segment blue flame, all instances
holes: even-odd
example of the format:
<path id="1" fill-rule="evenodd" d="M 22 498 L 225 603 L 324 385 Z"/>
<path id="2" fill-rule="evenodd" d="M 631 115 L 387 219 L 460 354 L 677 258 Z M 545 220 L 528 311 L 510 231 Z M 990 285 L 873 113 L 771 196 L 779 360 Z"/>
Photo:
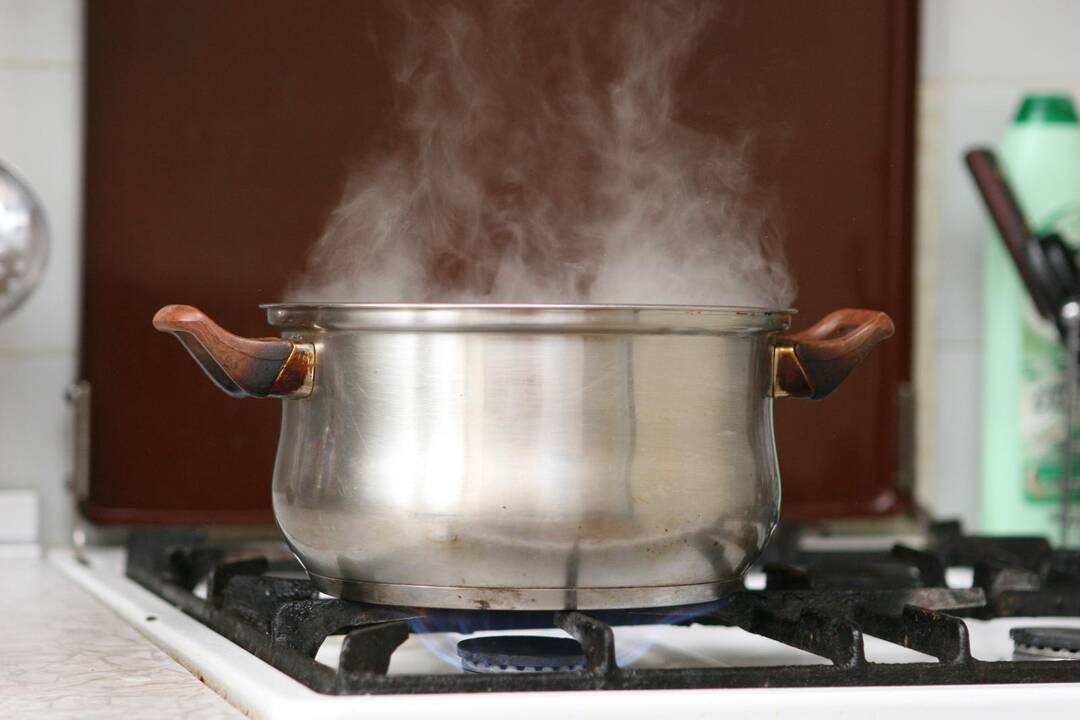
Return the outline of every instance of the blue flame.
<path id="1" fill-rule="evenodd" d="M 407 619 L 410 630 L 433 656 L 458 671 L 463 667 L 457 652 L 457 644 L 462 638 L 475 634 L 495 635 L 530 633 L 542 635 L 569 636 L 559 628 L 530 622 L 539 618 L 523 618 L 517 613 L 511 622 L 497 614 L 476 613 L 470 611 L 459 614 L 442 613 L 428 617 L 414 616 Z M 620 667 L 629 667 L 643 657 L 656 643 L 665 627 L 690 622 L 716 609 L 716 602 L 698 605 L 638 611 L 631 611 L 619 620 L 606 613 L 597 613 L 598 619 L 609 619 L 614 623 L 616 660 Z M 643 632 L 633 633 L 619 632 L 622 627 L 642 628 Z"/>
<path id="2" fill-rule="evenodd" d="M 650 619 L 655 618 L 654 622 L 625 627 L 637 627 L 648 628 L 653 631 L 643 633 L 645 637 L 633 638 L 619 633 L 619 627 L 614 627 L 615 637 L 616 663 L 621 667 L 629 667 L 639 660 L 654 646 L 665 627 L 689 622 L 708 613 L 717 607 L 716 603 L 705 604 L 673 608 L 669 611 L 657 610 L 649 612 Z"/>
<path id="3" fill-rule="evenodd" d="M 450 632 L 435 632 L 426 624 L 424 618 L 414 617 L 407 620 L 411 634 L 417 637 L 425 647 L 432 655 L 448 665 L 457 669 L 461 669 L 461 661 L 457 653 L 457 643 L 462 637 L 460 633 Z"/>

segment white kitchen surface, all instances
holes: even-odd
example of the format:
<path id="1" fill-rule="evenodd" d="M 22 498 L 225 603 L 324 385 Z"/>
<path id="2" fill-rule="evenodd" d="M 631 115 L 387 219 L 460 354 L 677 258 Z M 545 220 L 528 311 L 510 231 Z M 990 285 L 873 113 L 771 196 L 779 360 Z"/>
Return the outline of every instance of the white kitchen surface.
<path id="1" fill-rule="evenodd" d="M 0 718 L 63 720 L 67 718 L 153 718 L 193 720 L 223 720 L 243 717 L 232 706 L 43 557 L 36 549 L 24 546 L 18 552 L 10 548 L 0 555 L 0 570 L 4 591 L 0 595 Z"/>
<path id="2" fill-rule="evenodd" d="M 517 720 L 575 717 L 636 719 L 797 717 L 801 720 L 837 720 L 872 717 L 876 720 L 952 715 L 985 719 L 1061 715 L 1062 709 L 1080 707 L 1080 684 L 870 688 L 749 689 L 346 696 L 328 696 L 315 693 L 210 630 L 123 576 L 123 550 L 91 549 L 88 564 L 79 564 L 68 550 L 54 550 L 49 559 L 59 569 L 83 585 L 171 655 L 198 671 L 208 685 L 222 692 L 247 715 L 260 718 L 451 718 L 512 717 Z M 680 666 L 702 666 L 824 662 L 819 658 L 734 628 L 690 627 L 616 628 L 616 644 L 624 646 L 620 663 L 640 668 L 674 660 Z M 390 673 L 458 672 L 451 664 L 455 635 L 413 637 L 394 654 Z M 1013 650 L 1007 631 L 1015 625 L 1052 625 L 1080 627 L 1080 618 L 1020 619 L 969 622 L 973 655 L 982 660 L 1010 659 Z M 868 660 L 886 662 L 927 661 L 926 657 L 875 638 L 865 638 Z M 333 640 L 320 651 L 319 659 L 332 665 L 339 647 Z"/>

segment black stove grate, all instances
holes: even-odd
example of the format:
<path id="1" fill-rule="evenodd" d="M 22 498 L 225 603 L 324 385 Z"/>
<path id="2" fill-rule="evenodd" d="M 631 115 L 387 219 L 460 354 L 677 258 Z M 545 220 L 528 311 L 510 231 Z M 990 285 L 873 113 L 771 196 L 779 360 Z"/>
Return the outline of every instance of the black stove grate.
<path id="1" fill-rule="evenodd" d="M 1080 682 L 1080 662 L 1029 660 L 986 662 L 972 657 L 964 617 L 984 618 L 1037 615 L 1080 616 L 1080 552 L 1051 549 L 1045 540 L 1030 538 L 988 538 L 964 536 L 955 523 L 933 525 L 931 548 L 927 552 L 899 546 L 886 553 L 805 553 L 784 533 L 769 555 L 766 590 L 737 592 L 717 602 L 689 607 L 608 611 L 463 611 L 381 606 L 323 598 L 308 580 L 282 577 L 300 567 L 281 551 L 270 556 L 207 543 L 198 531 L 150 530 L 134 532 L 129 540 L 127 574 L 138 583 L 313 690 L 331 694 L 371 694 L 567 690 L 858 686 Z M 560 627 L 582 644 L 585 670 L 531 673 L 387 675 L 391 654 L 413 633 L 471 631 Z M 668 623 L 674 613 L 689 623 L 735 626 L 827 659 L 832 665 L 642 669 L 617 667 L 612 626 Z M 865 658 L 863 635 L 878 637 L 936 658 L 936 663 L 870 663 Z M 975 567 L 975 587 L 955 590 L 944 586 L 944 568 L 949 564 Z M 326 637 L 344 634 L 337 670 L 314 660 Z M 202 580 L 208 583 L 205 600 L 193 591 Z"/>

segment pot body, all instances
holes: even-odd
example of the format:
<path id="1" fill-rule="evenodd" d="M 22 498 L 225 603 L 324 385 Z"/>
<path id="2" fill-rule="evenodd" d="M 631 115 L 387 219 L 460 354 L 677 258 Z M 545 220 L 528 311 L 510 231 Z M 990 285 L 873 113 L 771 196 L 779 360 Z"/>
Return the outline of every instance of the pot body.
<path id="1" fill-rule="evenodd" d="M 285 401 L 273 486 L 274 513 L 286 539 L 320 588 L 332 595 L 369 602 L 438 607 L 525 609 L 640 607 L 694 603 L 716 599 L 758 558 L 778 519 L 780 486 L 772 424 L 773 336 L 788 326 L 789 312 L 730 309 L 581 307 L 392 307 L 268 305 L 269 319 L 287 339 L 314 344 L 318 367 L 309 396 Z"/>

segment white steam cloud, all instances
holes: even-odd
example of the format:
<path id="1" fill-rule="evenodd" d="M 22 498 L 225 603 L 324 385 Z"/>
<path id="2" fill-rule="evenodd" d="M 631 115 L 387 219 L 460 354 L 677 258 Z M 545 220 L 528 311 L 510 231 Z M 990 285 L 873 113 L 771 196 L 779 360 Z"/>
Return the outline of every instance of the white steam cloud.
<path id="1" fill-rule="evenodd" d="M 769 207 L 754 184 L 748 163 L 749 139 L 724 140 L 679 123 L 675 85 L 713 13 L 699 1 L 610 3 L 429 3 L 406 10 L 407 32 L 393 60 L 395 91 L 404 132 L 400 143 L 353 174 L 324 233 L 310 252 L 308 269 L 289 291 L 291 300 L 313 302 L 451 302 L 735 305 L 786 307 L 795 295 Z"/>

